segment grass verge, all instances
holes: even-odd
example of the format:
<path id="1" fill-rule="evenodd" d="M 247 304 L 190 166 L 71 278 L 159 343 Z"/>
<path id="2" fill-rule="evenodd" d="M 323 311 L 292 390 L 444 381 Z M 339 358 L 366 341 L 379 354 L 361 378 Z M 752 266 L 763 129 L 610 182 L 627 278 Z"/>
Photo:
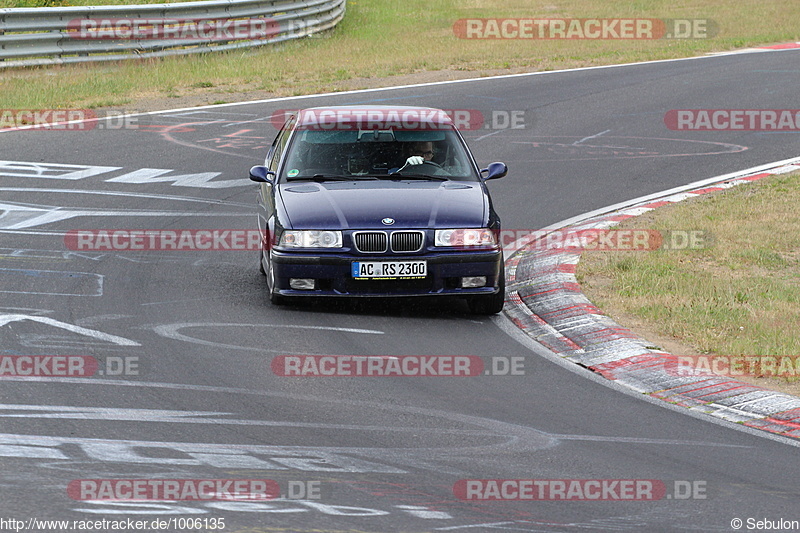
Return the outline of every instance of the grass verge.
<path id="1" fill-rule="evenodd" d="M 584 253 L 578 266 L 577 275 L 585 294 L 609 316 L 676 355 L 791 356 L 800 361 L 800 215 L 796 209 L 800 199 L 800 174 L 775 176 L 682 202 L 626 221 L 620 226 L 630 228 L 649 228 L 662 231 L 679 230 L 701 230 L 713 236 L 708 247 L 678 251 Z M 795 376 L 772 378 L 755 376 L 741 379 L 772 389 L 800 395 L 800 368 Z"/>
<path id="2" fill-rule="evenodd" d="M 510 0 L 500 3 L 488 0 L 407 0 L 395 3 L 386 0 L 352 0 L 347 3 L 347 14 L 338 27 L 323 36 L 253 50 L 90 65 L 0 70 L 0 109 L 26 109 L 124 107 L 139 111 L 138 102 L 159 100 L 149 107 L 166 108 L 177 98 L 195 98 L 194 105 L 223 101 L 316 93 L 391 84 L 391 77 L 439 71 L 452 78 L 495 73 L 547 70 L 689 56 L 768 43 L 800 40 L 800 31 L 794 21 L 800 19 L 800 3 L 793 0 L 761 0 L 752 3 L 739 0 L 637 0 Z M 499 17 L 554 18 L 631 18 L 712 19 L 720 31 L 714 38 L 687 40 L 670 39 L 640 40 L 553 39 L 549 40 L 459 39 L 454 35 L 453 26 L 458 19 Z M 0 0 L 8 3 L 33 0 Z M 76 5 L 84 0 L 69 0 Z"/>

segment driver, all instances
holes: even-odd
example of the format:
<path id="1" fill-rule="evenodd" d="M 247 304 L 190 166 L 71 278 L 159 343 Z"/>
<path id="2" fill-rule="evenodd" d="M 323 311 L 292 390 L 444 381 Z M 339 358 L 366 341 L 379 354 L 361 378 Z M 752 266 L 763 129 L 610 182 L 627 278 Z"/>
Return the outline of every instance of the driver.
<path id="1" fill-rule="evenodd" d="M 419 141 L 411 144 L 409 151 L 410 155 L 403 166 L 399 169 L 389 172 L 391 173 L 398 172 L 410 166 L 421 165 L 427 161 L 432 161 L 434 154 L 434 147 L 432 141 Z"/>
<path id="2" fill-rule="evenodd" d="M 433 142 L 429 141 L 420 141 L 412 144 L 410 151 L 410 156 L 407 160 L 405 166 L 416 165 L 422 164 L 426 161 L 430 161 L 434 158 Z"/>

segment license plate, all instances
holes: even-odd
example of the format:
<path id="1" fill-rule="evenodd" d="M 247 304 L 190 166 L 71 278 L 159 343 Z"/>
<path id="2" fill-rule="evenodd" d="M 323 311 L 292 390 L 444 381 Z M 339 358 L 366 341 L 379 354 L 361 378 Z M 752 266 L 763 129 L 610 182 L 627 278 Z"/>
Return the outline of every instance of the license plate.
<path id="1" fill-rule="evenodd" d="M 427 262 L 423 260 L 416 261 L 391 261 L 369 262 L 352 262 L 352 277 L 363 279 L 408 279 L 423 278 L 427 276 Z"/>

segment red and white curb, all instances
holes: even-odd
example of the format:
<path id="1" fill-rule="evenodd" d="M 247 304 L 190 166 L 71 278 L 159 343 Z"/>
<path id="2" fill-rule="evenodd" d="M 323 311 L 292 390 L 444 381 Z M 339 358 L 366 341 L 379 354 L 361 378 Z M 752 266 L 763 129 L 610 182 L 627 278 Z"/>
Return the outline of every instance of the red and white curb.
<path id="1" fill-rule="evenodd" d="M 800 42 L 792 42 L 788 43 L 785 43 L 758 47 L 758 49 L 767 50 L 779 50 L 792 49 L 796 49 L 800 48 Z"/>
<path id="2" fill-rule="evenodd" d="M 507 299 L 504 312 L 517 327 L 558 356 L 587 368 L 641 393 L 730 421 L 800 439 L 800 398 L 740 382 L 734 379 L 697 371 L 688 376 L 671 370 L 678 365 L 676 356 L 662 351 L 606 316 L 582 293 L 574 273 L 581 252 L 550 246 L 540 246 L 542 237 L 522 248 L 506 261 L 507 281 Z M 583 220 L 549 230 L 605 229 L 614 226 L 621 221 L 669 204 L 770 176 L 800 170 L 800 157 L 788 160 L 700 182 L 691 190 L 666 191 L 662 197 L 654 195 L 640 202 L 617 209 L 613 206 L 601 214 L 590 214 Z"/>
<path id="3" fill-rule="evenodd" d="M 769 45 L 741 49 L 728 51 L 708 53 L 706 56 L 710 56 L 731 55 L 747 53 L 776 51 L 800 49 L 800 42 L 790 42 L 788 43 L 784 43 Z"/>

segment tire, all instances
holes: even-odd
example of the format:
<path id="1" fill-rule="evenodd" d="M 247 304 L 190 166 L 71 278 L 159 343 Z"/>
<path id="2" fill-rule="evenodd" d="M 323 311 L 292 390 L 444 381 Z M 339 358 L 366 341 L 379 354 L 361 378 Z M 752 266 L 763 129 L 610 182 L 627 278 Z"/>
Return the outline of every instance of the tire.
<path id="1" fill-rule="evenodd" d="M 492 315 L 501 312 L 504 306 L 505 298 L 505 280 L 504 265 L 501 260 L 501 265 L 499 273 L 498 293 L 484 296 L 474 296 L 469 298 L 467 302 L 470 310 L 473 314 L 480 315 Z"/>

